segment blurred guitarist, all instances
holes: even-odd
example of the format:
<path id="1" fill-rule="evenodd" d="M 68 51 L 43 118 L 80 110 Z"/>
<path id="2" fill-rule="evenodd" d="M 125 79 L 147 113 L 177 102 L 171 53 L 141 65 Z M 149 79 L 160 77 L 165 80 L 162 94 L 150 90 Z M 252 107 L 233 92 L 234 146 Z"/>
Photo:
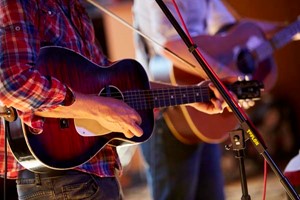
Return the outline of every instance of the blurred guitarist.
<path id="1" fill-rule="evenodd" d="M 172 131 L 177 131 L 175 127 L 168 126 L 165 116 L 171 109 L 176 117 L 176 108 L 167 108 L 158 113 L 155 129 L 151 138 L 141 145 L 142 151 L 146 162 L 149 185 L 153 199 L 158 200 L 172 199 L 189 200 L 203 199 L 216 200 L 224 200 L 223 178 L 220 166 L 220 152 L 219 145 L 196 141 L 195 144 L 186 144 L 175 138 Z M 233 11 L 219 0 L 176 0 L 179 10 L 194 41 L 209 64 L 220 77 L 238 77 L 247 74 L 260 81 L 264 81 L 267 89 L 271 88 L 276 80 L 276 69 L 274 65 L 260 69 L 260 67 L 244 64 L 237 68 L 236 62 L 229 62 L 236 58 L 230 54 L 231 49 L 226 49 L 226 43 L 237 42 L 239 36 L 243 37 L 239 31 L 235 37 L 223 38 L 223 43 L 216 34 L 223 34 L 246 22 L 253 22 L 260 32 L 271 33 L 280 27 L 278 23 L 258 22 L 248 19 L 239 19 Z M 168 82 L 176 85 L 195 84 L 208 77 L 191 54 L 177 33 L 155 1 L 134 0 L 133 11 L 135 24 L 138 29 L 158 43 L 153 43 L 137 35 L 136 40 L 136 54 L 138 59 L 146 68 L 151 78 L 156 81 Z M 165 3 L 181 25 L 175 6 L 171 0 L 164 0 Z M 222 50 L 226 56 L 220 57 L 209 54 L 207 49 L 215 49 L 219 54 Z M 202 120 L 198 126 L 204 126 L 209 123 L 213 126 L 220 126 L 218 121 L 209 122 Z M 257 47 L 258 37 L 250 41 L 246 41 L 251 48 Z M 181 120 L 174 124 L 180 126 Z M 237 52 L 241 50 L 236 48 Z"/>

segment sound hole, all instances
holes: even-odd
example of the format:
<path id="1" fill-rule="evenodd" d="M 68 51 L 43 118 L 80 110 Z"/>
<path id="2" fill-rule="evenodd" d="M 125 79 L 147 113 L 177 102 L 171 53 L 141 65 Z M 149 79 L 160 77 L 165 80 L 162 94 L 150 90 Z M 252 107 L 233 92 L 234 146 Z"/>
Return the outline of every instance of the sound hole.
<path id="1" fill-rule="evenodd" d="M 121 92 L 117 87 L 113 86 L 107 86 L 101 90 L 99 94 L 99 96 L 113 97 L 114 98 L 120 100 L 124 100 L 123 94 Z"/>
<path id="2" fill-rule="evenodd" d="M 253 56 L 248 49 L 243 49 L 239 52 L 238 57 L 238 68 L 242 73 L 247 74 L 252 74 L 255 70 L 255 61 L 253 57 Z"/>

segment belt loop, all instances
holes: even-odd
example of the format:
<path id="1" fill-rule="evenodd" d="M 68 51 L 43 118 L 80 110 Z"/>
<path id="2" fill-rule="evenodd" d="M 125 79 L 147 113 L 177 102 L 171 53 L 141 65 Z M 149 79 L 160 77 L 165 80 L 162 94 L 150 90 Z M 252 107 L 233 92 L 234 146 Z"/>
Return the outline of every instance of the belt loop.
<path id="1" fill-rule="evenodd" d="M 41 181 L 40 176 L 38 173 L 34 173 L 35 177 L 35 183 L 38 187 L 39 186 L 41 185 Z"/>

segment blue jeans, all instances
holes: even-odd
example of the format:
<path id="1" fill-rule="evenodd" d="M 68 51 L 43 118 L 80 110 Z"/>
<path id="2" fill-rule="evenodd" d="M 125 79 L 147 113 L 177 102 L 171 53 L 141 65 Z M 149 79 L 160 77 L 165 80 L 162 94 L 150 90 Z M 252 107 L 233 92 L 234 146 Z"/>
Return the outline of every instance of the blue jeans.
<path id="1" fill-rule="evenodd" d="M 155 128 L 152 137 L 147 141 L 141 145 L 143 154 L 146 162 L 148 165 L 147 178 L 154 200 L 224 200 L 224 181 L 220 163 L 221 155 L 220 146 L 217 144 L 209 144 L 203 143 L 196 145 L 186 145 L 174 138 L 161 116 L 156 122 Z"/>
<path id="2" fill-rule="evenodd" d="M 20 200 L 39 200 L 37 199 L 46 200 L 65 200 L 70 199 L 74 200 L 79 199 L 92 200 L 118 200 L 122 199 L 121 190 L 117 178 L 113 177 L 107 177 L 101 178 L 97 176 L 90 174 L 75 171 L 75 173 L 63 175 L 45 177 L 47 176 L 40 176 L 24 178 L 24 177 L 17 179 L 17 187 L 18 195 Z"/>

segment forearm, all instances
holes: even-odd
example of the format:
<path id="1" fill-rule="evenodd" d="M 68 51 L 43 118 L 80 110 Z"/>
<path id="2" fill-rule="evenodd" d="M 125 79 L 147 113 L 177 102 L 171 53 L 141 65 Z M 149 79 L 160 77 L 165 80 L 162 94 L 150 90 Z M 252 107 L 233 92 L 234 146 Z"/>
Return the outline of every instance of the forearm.
<path id="1" fill-rule="evenodd" d="M 76 99 L 72 105 L 68 106 L 58 106 L 55 108 L 50 110 L 44 111 L 36 111 L 33 113 L 39 116 L 50 118 L 74 118 L 93 119 L 100 114 L 96 114 L 96 110 L 98 109 L 103 111 L 104 113 L 105 108 L 103 103 L 102 102 L 106 100 L 105 97 L 103 97 L 78 93 L 75 92 L 75 97 Z"/>

